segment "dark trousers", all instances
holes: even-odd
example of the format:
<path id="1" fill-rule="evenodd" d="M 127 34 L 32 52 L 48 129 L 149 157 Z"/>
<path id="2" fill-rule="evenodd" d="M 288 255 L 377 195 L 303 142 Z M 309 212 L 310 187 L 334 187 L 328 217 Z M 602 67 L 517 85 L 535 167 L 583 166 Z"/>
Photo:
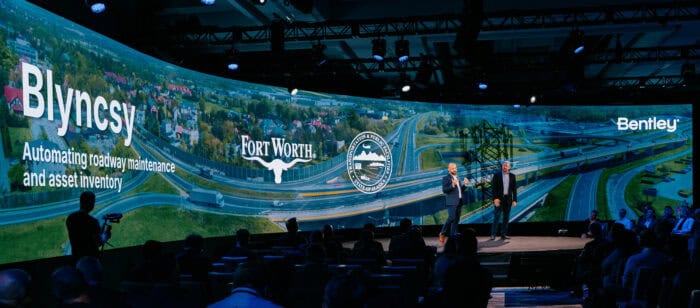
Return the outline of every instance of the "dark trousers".
<path id="1" fill-rule="evenodd" d="M 443 226 L 441 232 L 441 234 L 450 236 L 458 233 L 458 225 L 461 213 L 462 203 L 462 199 L 459 199 L 458 205 L 454 206 L 448 206 L 447 209 L 448 213 L 448 217 Z M 446 233 L 448 228 L 450 228 L 450 234 Z"/>
<path id="2" fill-rule="evenodd" d="M 498 228 L 499 222 L 503 221 L 502 222 L 501 230 L 500 234 L 503 238 L 508 235 L 508 228 L 511 206 L 512 208 L 512 198 L 510 195 L 507 195 L 501 200 L 501 204 L 498 208 L 494 206 L 494 218 L 491 229 L 491 237 L 495 237 L 498 233 Z"/>

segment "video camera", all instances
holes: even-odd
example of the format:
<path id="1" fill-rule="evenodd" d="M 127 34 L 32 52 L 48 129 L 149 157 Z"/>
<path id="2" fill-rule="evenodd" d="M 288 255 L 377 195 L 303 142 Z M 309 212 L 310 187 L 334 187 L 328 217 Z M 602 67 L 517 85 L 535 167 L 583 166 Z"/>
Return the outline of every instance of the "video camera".
<path id="1" fill-rule="evenodd" d="M 103 221 L 104 219 L 100 233 L 100 240 L 101 244 L 100 250 L 104 250 L 104 246 L 108 241 L 111 237 L 111 233 L 112 227 L 109 223 L 119 223 L 121 218 L 123 217 L 123 213 L 109 213 L 102 216 Z"/>
<path id="2" fill-rule="evenodd" d="M 123 217 L 123 214 L 121 213 L 110 213 L 103 215 L 102 219 L 106 222 L 115 223 L 119 223 L 121 218 Z"/>

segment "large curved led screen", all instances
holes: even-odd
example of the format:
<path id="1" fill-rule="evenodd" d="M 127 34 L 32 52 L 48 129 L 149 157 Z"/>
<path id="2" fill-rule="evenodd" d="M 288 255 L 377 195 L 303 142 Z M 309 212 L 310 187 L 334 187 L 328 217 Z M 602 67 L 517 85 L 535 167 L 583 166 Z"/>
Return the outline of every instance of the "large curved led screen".
<path id="1" fill-rule="evenodd" d="M 111 246 L 118 247 L 142 244 L 146 239 L 180 240 L 193 231 L 208 236 L 230 235 L 243 226 L 254 233 L 281 232 L 286 218 L 297 217 L 303 230 L 312 230 L 329 223 L 337 228 L 355 228 L 369 222 L 388 227 L 406 216 L 419 224 L 442 224 L 446 217 L 440 181 L 451 161 L 457 163 L 460 176 L 470 178 L 461 223 L 489 223 L 493 217 L 490 199 L 490 176 L 503 160 L 510 160 L 517 179 L 519 202 L 510 215 L 513 222 L 572 221 L 585 219 L 594 208 L 605 218 L 615 218 L 618 209 L 626 208 L 634 219 L 648 203 L 660 214 L 664 206 L 692 203 L 692 105 L 616 106 L 551 106 L 477 105 L 424 103 L 363 98 L 306 92 L 291 96 L 286 89 L 234 81 L 186 70 L 145 55 L 23 1 L 0 1 L 0 139 L 0 240 L 5 248 L 0 263 L 61 255 L 68 251 L 65 216 L 78 209 L 78 197 L 85 189 L 97 192 L 97 208 L 91 213 L 100 220 L 107 213 L 124 213 L 119 225 L 114 225 Z"/>

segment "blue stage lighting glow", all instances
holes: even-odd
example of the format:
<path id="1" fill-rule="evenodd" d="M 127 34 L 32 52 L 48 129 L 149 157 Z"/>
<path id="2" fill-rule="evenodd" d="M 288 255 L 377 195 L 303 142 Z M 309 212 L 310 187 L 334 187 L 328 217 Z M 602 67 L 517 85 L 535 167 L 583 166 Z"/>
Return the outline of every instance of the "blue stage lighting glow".
<path id="1" fill-rule="evenodd" d="M 90 8 L 93 13 L 98 14 L 103 12 L 106 10 L 106 6 L 105 3 L 101 2 L 98 2 L 91 5 Z"/>
<path id="2" fill-rule="evenodd" d="M 584 45 L 582 45 L 578 46 L 574 51 L 574 54 L 578 54 L 582 52 L 583 51 L 585 47 Z"/>
<path id="3" fill-rule="evenodd" d="M 404 62 L 408 60 L 409 58 L 409 56 L 407 55 L 403 55 L 405 56 L 400 56 L 398 59 L 399 62 Z"/>
<path id="4" fill-rule="evenodd" d="M 232 63 L 228 64 L 227 68 L 230 70 L 237 70 L 239 67 L 240 66 L 236 63 Z"/>
<path id="5" fill-rule="evenodd" d="M 201 0 L 201 3 L 205 5 L 212 5 L 217 1 L 215 0 Z"/>
<path id="6" fill-rule="evenodd" d="M 481 90 L 487 90 L 488 88 L 488 84 L 487 84 L 483 82 L 479 82 L 478 84 L 478 88 Z"/>
<path id="7" fill-rule="evenodd" d="M 373 55 L 373 57 L 376 61 L 380 62 L 384 60 L 384 57 L 380 55 Z"/>

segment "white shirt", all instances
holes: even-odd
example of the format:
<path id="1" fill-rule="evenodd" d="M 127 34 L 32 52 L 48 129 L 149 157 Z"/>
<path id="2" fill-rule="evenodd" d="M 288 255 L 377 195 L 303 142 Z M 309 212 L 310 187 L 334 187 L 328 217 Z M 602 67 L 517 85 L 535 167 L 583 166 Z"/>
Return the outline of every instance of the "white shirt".
<path id="1" fill-rule="evenodd" d="M 633 227 L 632 222 L 629 218 L 625 217 L 626 218 L 619 219 L 614 222 L 617 223 L 621 224 L 628 230 L 632 230 Z"/>
<path id="2" fill-rule="evenodd" d="M 459 179 L 456 175 L 452 175 L 453 179 L 457 181 L 457 187 L 458 191 L 459 199 L 462 199 L 461 184 L 459 183 Z"/>
<path id="3" fill-rule="evenodd" d="M 503 193 L 504 195 L 508 195 L 509 193 L 509 173 L 502 173 L 503 189 Z"/>
<path id="4" fill-rule="evenodd" d="M 690 217 L 686 218 L 680 218 L 677 222 L 672 231 L 672 234 L 683 235 L 688 234 L 692 231 L 692 227 L 694 223 L 694 219 Z"/>

